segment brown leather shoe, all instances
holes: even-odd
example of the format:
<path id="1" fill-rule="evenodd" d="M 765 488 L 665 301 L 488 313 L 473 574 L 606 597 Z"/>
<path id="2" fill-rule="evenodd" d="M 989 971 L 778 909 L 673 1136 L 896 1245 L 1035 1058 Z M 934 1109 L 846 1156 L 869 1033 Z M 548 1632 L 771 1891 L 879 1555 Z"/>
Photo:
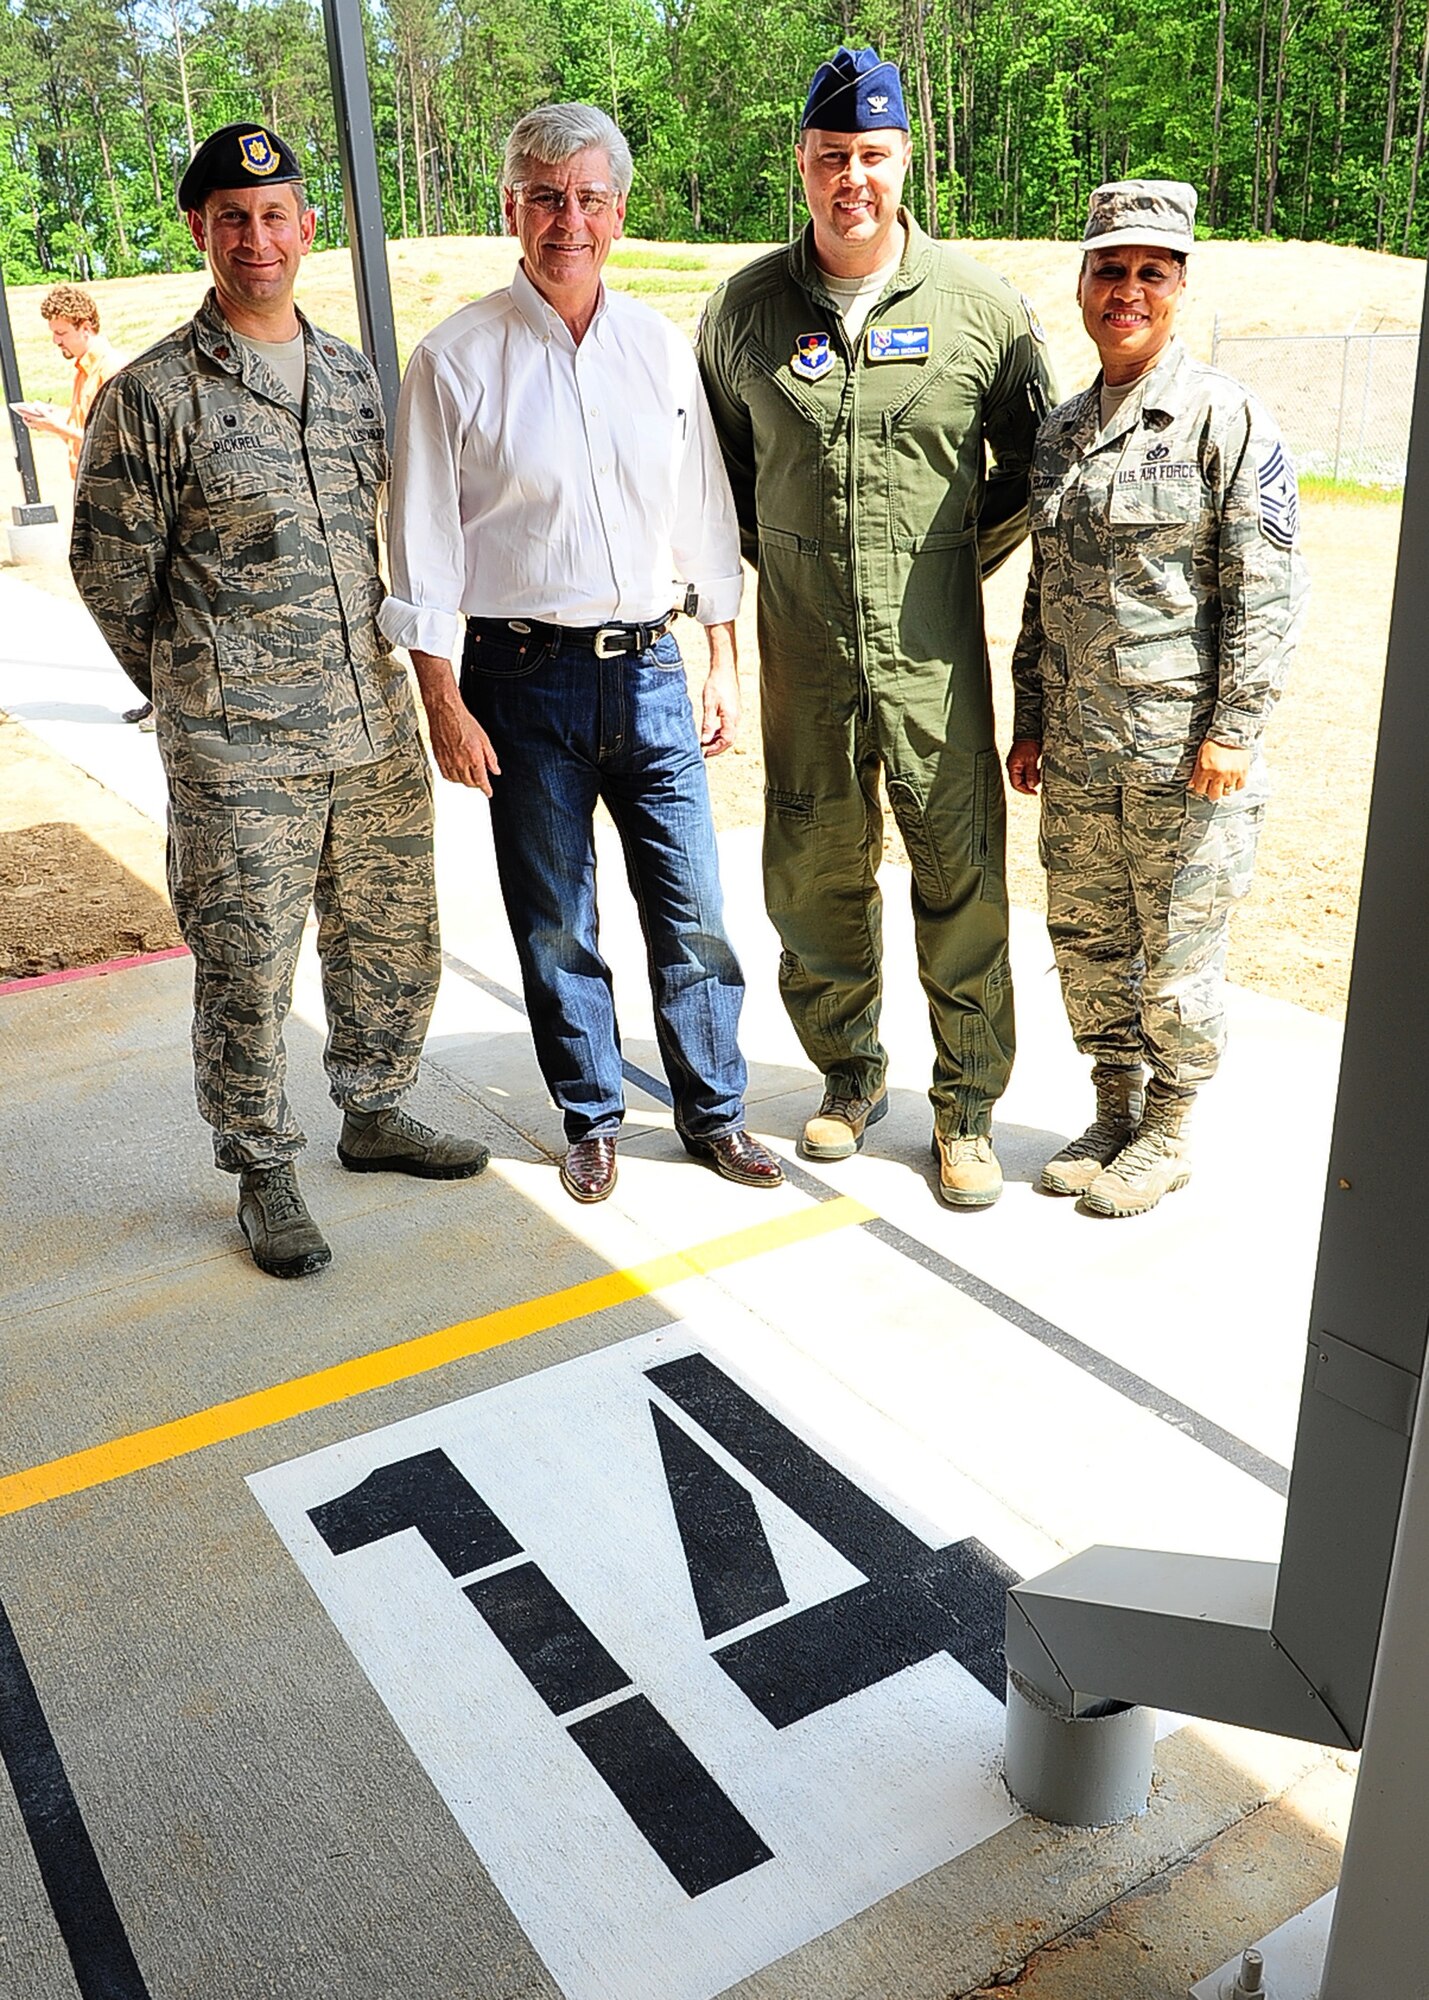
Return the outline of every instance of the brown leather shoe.
<path id="1" fill-rule="evenodd" d="M 617 1178 L 616 1138 L 607 1136 L 587 1138 L 570 1144 L 559 1171 L 562 1184 L 575 1201 L 588 1204 L 603 1201 L 613 1190 Z"/>
<path id="2" fill-rule="evenodd" d="M 742 1130 L 706 1139 L 696 1139 L 681 1133 L 682 1144 L 691 1156 L 714 1168 L 717 1173 L 736 1184 L 759 1188 L 776 1188 L 783 1184 L 784 1176 L 779 1162 L 770 1152 Z"/>

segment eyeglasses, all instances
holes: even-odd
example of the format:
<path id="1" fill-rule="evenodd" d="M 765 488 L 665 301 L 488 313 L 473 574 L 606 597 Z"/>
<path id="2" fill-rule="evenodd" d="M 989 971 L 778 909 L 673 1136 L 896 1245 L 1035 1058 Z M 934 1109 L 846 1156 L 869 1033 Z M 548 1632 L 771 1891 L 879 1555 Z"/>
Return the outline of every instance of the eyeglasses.
<path id="1" fill-rule="evenodd" d="M 550 216 L 562 214 L 572 193 L 583 216 L 598 217 L 607 213 L 619 198 L 614 190 L 596 186 L 589 186 L 567 191 L 540 185 L 533 187 L 519 186 L 514 191 L 523 205 L 537 209 Z"/>

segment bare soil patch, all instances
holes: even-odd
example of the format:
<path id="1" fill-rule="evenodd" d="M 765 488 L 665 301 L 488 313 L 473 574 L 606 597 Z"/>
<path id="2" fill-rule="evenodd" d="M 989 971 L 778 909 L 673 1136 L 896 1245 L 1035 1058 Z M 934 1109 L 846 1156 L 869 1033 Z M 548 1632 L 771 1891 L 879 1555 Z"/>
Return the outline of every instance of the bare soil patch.
<path id="1" fill-rule="evenodd" d="M 0 715 L 0 981 L 170 948 L 181 941 L 163 892 L 163 835 L 150 821 L 57 755 L 11 718 Z"/>

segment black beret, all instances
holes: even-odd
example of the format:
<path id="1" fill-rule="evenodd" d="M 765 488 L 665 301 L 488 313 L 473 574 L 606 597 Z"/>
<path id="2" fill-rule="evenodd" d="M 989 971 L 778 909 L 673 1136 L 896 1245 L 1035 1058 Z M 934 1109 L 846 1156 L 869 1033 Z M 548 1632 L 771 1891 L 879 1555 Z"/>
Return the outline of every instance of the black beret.
<path id="1" fill-rule="evenodd" d="M 180 214 L 199 210 L 210 191 L 259 185 L 301 182 L 306 177 L 296 154 L 284 140 L 268 129 L 250 122 L 229 124 L 214 132 L 199 145 L 179 184 L 177 198 Z"/>

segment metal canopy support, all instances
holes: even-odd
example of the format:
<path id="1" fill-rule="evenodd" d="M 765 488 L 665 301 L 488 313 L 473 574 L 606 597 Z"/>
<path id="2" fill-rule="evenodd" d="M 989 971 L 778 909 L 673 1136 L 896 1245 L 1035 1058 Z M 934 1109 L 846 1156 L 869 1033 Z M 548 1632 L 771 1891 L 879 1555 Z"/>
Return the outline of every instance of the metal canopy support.
<path id="1" fill-rule="evenodd" d="M 395 417 L 400 373 L 377 164 L 360 0 L 324 0 L 324 22 L 341 162 L 346 219 L 356 287 L 361 343 L 377 371 L 390 434 Z"/>
<path id="2" fill-rule="evenodd" d="M 23 394 L 17 356 L 14 344 L 3 275 L 0 270 L 0 371 L 15 448 L 15 462 L 20 475 L 27 507 L 40 505 L 40 492 L 28 427 L 8 405 L 22 399 Z"/>
<path id="3" fill-rule="evenodd" d="M 1377 1774 L 1355 1814 L 1321 2000 L 1422 1991 L 1429 1954 L 1429 1910 L 1417 1881 L 1429 1835 L 1429 1739 L 1423 1683 L 1423 1648 L 1429 1644 L 1429 1440 L 1416 1445 L 1414 1488 L 1407 1487 L 1410 1444 L 1419 1410 L 1429 1324 L 1429 1069 L 1425 1051 L 1429 982 L 1429 852 L 1424 809 L 1424 746 L 1429 740 L 1429 567 L 1421 558 L 1429 533 L 1429 322 L 1423 322 L 1380 733 L 1298 1432 L 1279 1567 L 1120 1549 L 1092 1549 L 1009 1593 L 1008 1667 L 1067 1718 L 1112 1701 L 1141 1703 L 1321 1741 L 1360 1744 L 1373 1717 L 1365 1769 Z M 1374 1973 L 1363 1957 L 1374 1939 Z"/>

